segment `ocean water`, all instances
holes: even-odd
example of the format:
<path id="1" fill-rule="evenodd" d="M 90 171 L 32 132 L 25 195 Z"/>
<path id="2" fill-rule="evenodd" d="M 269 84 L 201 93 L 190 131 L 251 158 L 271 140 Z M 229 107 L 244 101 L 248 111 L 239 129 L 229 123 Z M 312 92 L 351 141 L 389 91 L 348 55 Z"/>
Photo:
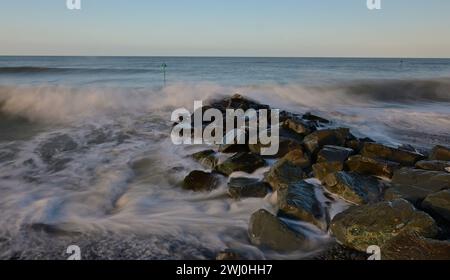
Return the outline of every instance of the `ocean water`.
<path id="1" fill-rule="evenodd" d="M 393 145 L 410 144 L 425 151 L 436 144 L 450 145 L 450 59 L 263 58 L 123 57 L 0 57 L 0 258 L 42 259 L 67 258 L 66 249 L 69 245 L 80 245 L 84 259 L 207 259 L 226 248 L 234 249 L 248 258 L 301 258 L 310 256 L 312 251 L 301 251 L 290 254 L 280 254 L 252 246 L 247 237 L 248 220 L 253 212 L 263 207 L 274 212 L 273 195 L 263 199 L 249 199 L 234 201 L 225 197 L 226 183 L 210 194 L 186 192 L 180 188 L 180 183 L 191 170 L 203 169 L 188 157 L 206 146 L 174 146 L 170 140 L 170 114 L 175 108 L 185 107 L 192 110 L 194 100 L 205 100 L 237 93 L 278 108 L 300 113 L 310 111 L 333 120 L 333 125 L 350 127 L 356 136 L 366 136 L 383 143 Z M 294 226 L 308 233 L 314 248 L 320 250 L 330 239 L 327 234 L 301 223 Z M 332 210 L 335 214 L 345 208 L 346 204 L 337 200 Z M 259 177 L 265 172 L 264 168 L 253 174 L 234 174 Z M 167 64 L 166 79 L 160 67 L 163 63 Z"/>

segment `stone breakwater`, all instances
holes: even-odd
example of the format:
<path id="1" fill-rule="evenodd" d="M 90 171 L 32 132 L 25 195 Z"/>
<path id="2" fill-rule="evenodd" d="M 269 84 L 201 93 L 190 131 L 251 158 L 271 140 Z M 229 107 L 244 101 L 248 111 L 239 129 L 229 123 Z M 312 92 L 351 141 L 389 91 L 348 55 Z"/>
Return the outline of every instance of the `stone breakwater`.
<path id="1" fill-rule="evenodd" d="M 204 170 L 194 170 L 184 179 L 183 186 L 186 190 L 207 192 L 215 189 L 224 181 L 228 181 L 228 195 L 235 200 L 251 197 L 263 198 L 272 194 L 273 210 L 262 209 L 249 216 L 248 239 L 250 243 L 263 249 L 286 253 L 300 250 L 313 251 L 317 249 L 306 233 L 291 225 L 297 222 L 310 224 L 314 229 L 330 235 L 334 241 L 325 245 L 311 258 L 324 259 L 365 259 L 367 247 L 375 245 L 381 249 L 382 259 L 450 259 L 450 148 L 436 145 L 431 151 L 418 151 L 412 146 L 391 147 L 375 142 L 369 138 L 356 138 L 348 128 L 338 127 L 332 121 L 309 113 L 299 114 L 283 111 L 280 115 L 280 145 L 278 153 L 271 157 L 260 156 L 261 144 L 227 144 L 193 154 L 192 158 L 204 166 Z M 229 98 L 212 101 L 209 106 L 225 113 L 227 109 L 258 109 L 271 107 L 236 95 Z M 233 175 L 250 174 L 262 168 L 268 169 L 261 178 L 238 176 Z M 330 205 L 337 200 L 345 202 L 350 206 L 336 212 Z M 234 259 L 240 257 L 234 252 L 221 252 L 219 260 L 229 255 Z M 323 191 L 326 201 L 320 196 L 319 188 Z"/>

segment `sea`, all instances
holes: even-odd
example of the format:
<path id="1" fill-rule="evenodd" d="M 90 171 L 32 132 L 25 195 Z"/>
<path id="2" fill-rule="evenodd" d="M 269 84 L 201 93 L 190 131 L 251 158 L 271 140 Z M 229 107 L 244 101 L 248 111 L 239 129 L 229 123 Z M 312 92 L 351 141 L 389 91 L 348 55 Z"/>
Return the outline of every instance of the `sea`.
<path id="1" fill-rule="evenodd" d="M 310 258 L 332 241 L 330 235 L 300 221 L 291 227 L 308 234 L 313 249 L 282 253 L 252 245 L 248 236 L 248 225 L 251 214 L 262 208 L 275 213 L 276 193 L 262 198 L 235 200 L 226 197 L 227 185 L 224 181 L 217 190 L 209 193 L 195 193 L 181 189 L 181 182 L 190 171 L 204 168 L 190 158 L 191 153 L 211 148 L 205 145 L 177 146 L 171 142 L 171 113 L 177 108 L 192 110 L 195 100 L 204 101 L 239 94 L 278 109 L 299 113 L 311 112 L 332 121 L 333 126 L 350 128 L 354 135 L 371 139 L 391 146 L 410 145 L 425 153 L 436 144 L 450 146 L 450 59 L 368 58 L 267 58 L 233 57 L 84 57 L 0 56 L 0 259 L 68 259 L 67 248 L 72 245 L 79 246 L 82 259 L 214 259 L 217 253 L 227 249 L 234 250 L 247 259 L 295 259 Z M 269 169 L 263 168 L 252 174 L 237 174 L 231 175 L 260 178 Z M 334 215 L 349 206 L 337 199 L 332 210 Z"/>

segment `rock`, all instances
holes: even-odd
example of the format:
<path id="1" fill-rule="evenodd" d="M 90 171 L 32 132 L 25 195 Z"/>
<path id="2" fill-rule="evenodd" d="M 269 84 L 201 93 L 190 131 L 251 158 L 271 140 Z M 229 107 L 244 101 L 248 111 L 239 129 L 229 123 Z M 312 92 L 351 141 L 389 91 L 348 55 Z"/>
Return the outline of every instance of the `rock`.
<path id="1" fill-rule="evenodd" d="M 366 157 L 359 155 L 350 157 L 347 162 L 346 160 L 346 165 L 349 170 L 363 175 L 371 175 L 390 178 L 393 176 L 394 171 L 400 167 L 399 163 L 397 163 L 385 160 L 373 158 Z"/>
<path id="2" fill-rule="evenodd" d="M 309 156 L 307 154 L 306 155 L 302 149 L 294 149 L 285 155 L 282 159 L 283 160 L 287 161 L 298 167 L 303 168 L 307 168 L 311 166 L 311 164 Z"/>
<path id="3" fill-rule="evenodd" d="M 252 173 L 259 168 L 265 166 L 265 160 L 258 155 L 251 153 L 239 153 L 224 161 L 224 162 L 220 164 L 216 167 L 217 171 L 223 174 L 228 175 L 236 171 L 240 171 L 248 173 Z"/>
<path id="4" fill-rule="evenodd" d="M 410 202 L 416 206 L 420 206 L 421 202 L 430 194 L 434 192 L 431 190 L 426 188 L 413 186 L 397 184 L 393 184 L 390 188 L 387 189 L 384 196 L 385 200 L 389 201 L 399 199 L 404 199 Z"/>
<path id="5" fill-rule="evenodd" d="M 429 157 L 430 160 L 437 160 L 450 161 L 450 148 L 442 146 L 437 146 L 433 148 Z"/>
<path id="6" fill-rule="evenodd" d="M 397 236 L 388 241 L 381 249 L 382 259 L 385 260 L 450 260 L 450 242 L 431 239 L 422 237 L 416 233 L 405 233 Z"/>
<path id="7" fill-rule="evenodd" d="M 367 138 L 353 139 L 348 139 L 346 142 L 345 146 L 352 149 L 356 152 L 359 153 L 362 149 L 363 148 L 365 143 L 368 142 L 372 143 L 375 142 L 375 141 L 371 139 L 366 137 Z"/>
<path id="8" fill-rule="evenodd" d="M 340 162 L 342 163 L 347 160 L 348 157 L 354 152 L 352 149 L 338 146 L 327 145 L 325 146 L 324 146 L 322 150 L 320 150 L 317 156 L 317 162 Z"/>
<path id="9" fill-rule="evenodd" d="M 241 258 L 238 253 L 235 252 L 230 250 L 226 250 L 222 252 L 217 253 L 216 260 L 219 261 L 229 261 L 240 260 Z"/>
<path id="10" fill-rule="evenodd" d="M 219 152 L 224 153 L 238 153 L 249 152 L 250 150 L 247 144 L 223 144 L 219 146 Z"/>
<path id="11" fill-rule="evenodd" d="M 383 188 L 379 181 L 372 177 L 365 177 L 353 172 L 347 172 L 341 171 L 328 175 L 324 180 L 325 188 L 330 192 L 339 196 L 348 201 L 359 205 L 364 204 L 378 202 L 382 196 Z"/>
<path id="12" fill-rule="evenodd" d="M 251 197 L 259 197 L 263 198 L 267 195 L 269 191 L 270 185 L 257 179 L 251 178 L 231 178 L 228 184 L 229 189 L 228 190 L 229 195 L 233 198 L 236 199 Z"/>
<path id="13" fill-rule="evenodd" d="M 420 161 L 416 163 L 415 167 L 419 169 L 434 171 L 440 171 L 449 172 L 447 171 L 450 167 L 450 161 L 429 160 L 428 160 L 423 160 L 425 161 Z"/>
<path id="14" fill-rule="evenodd" d="M 349 129 L 343 128 L 337 129 L 329 129 L 319 130 L 312 133 L 308 135 L 304 138 L 303 143 L 307 150 L 312 154 L 314 154 L 318 152 L 320 148 L 326 145 L 333 145 L 342 146 L 345 144 L 346 140 L 349 135 Z"/>
<path id="15" fill-rule="evenodd" d="M 206 168 L 210 169 L 214 169 L 216 166 L 218 162 L 218 158 L 214 155 L 217 154 L 212 150 L 206 150 L 194 154 L 191 156 L 203 166 Z"/>
<path id="16" fill-rule="evenodd" d="M 368 257 L 365 252 L 360 252 L 356 250 L 348 248 L 336 242 L 333 242 L 324 248 L 324 250 L 316 255 L 313 256 L 312 260 L 335 260 L 333 261 L 351 260 L 366 261 Z"/>
<path id="17" fill-rule="evenodd" d="M 413 205 L 402 199 L 389 202 L 382 202 L 374 204 L 352 207 L 347 210 L 336 215 L 331 224 L 331 230 L 337 240 L 346 246 L 364 252 L 369 246 L 376 245 L 382 247 L 390 240 L 402 233 L 416 232 L 422 236 L 432 238 L 438 234 L 438 228 L 434 220 L 426 213 L 416 210 Z"/>
<path id="18" fill-rule="evenodd" d="M 47 141 L 38 148 L 38 152 L 41 156 L 44 161 L 49 162 L 53 159 L 53 157 L 60 153 L 74 150 L 79 146 L 69 135 L 63 134 L 64 135 L 59 135 L 47 140 Z"/>
<path id="19" fill-rule="evenodd" d="M 249 109 L 253 109 L 257 110 L 264 109 L 270 110 L 270 107 L 268 105 L 264 105 L 252 100 L 248 98 L 246 98 L 238 94 L 236 94 L 232 96 L 233 97 L 217 100 L 213 100 L 215 101 L 210 102 L 210 107 L 218 109 L 224 113 L 225 113 L 227 109 L 241 109 L 245 111 Z"/>
<path id="20" fill-rule="evenodd" d="M 328 226 L 325 211 L 320 202 L 317 198 L 315 192 L 315 186 L 304 181 L 300 181 L 300 182 L 292 184 L 286 188 L 278 190 L 278 201 L 279 215 L 286 216 L 290 218 L 294 218 L 302 221 L 312 223 L 322 230 L 326 231 Z"/>
<path id="21" fill-rule="evenodd" d="M 307 112 L 301 117 L 305 120 L 313 121 L 324 124 L 328 124 L 331 123 L 330 121 L 326 119 L 316 115 L 311 114 L 313 113 Z"/>
<path id="22" fill-rule="evenodd" d="M 436 192 L 441 190 L 450 188 L 450 174 L 446 172 L 433 171 L 429 171 L 417 169 L 406 168 L 402 168 L 402 169 L 395 171 L 392 180 L 393 184 L 405 185 L 414 186 L 422 188 L 427 189 L 431 192 Z"/>
<path id="23" fill-rule="evenodd" d="M 361 154 L 366 157 L 375 158 L 379 158 L 399 163 L 404 166 L 414 166 L 417 161 L 424 159 L 424 155 L 414 152 L 407 151 L 390 147 L 375 143 L 365 143 L 362 150 L 361 149 Z"/>
<path id="24" fill-rule="evenodd" d="M 265 182 L 269 183 L 273 190 L 276 190 L 287 187 L 291 184 L 299 181 L 303 179 L 304 175 L 302 168 L 296 165 L 290 161 L 286 159 L 281 159 L 275 163 L 265 175 L 264 178 Z"/>
<path id="25" fill-rule="evenodd" d="M 437 215 L 442 218 L 448 222 L 450 222 L 450 190 L 446 190 L 428 195 L 422 203 L 423 210 L 424 209 L 430 211 L 430 213 Z"/>
<path id="26" fill-rule="evenodd" d="M 288 153 L 293 150 L 298 149 L 302 149 L 301 143 L 297 141 L 298 140 L 283 137 L 279 137 L 279 149 L 277 154 L 269 157 L 277 158 L 285 156 Z M 259 143 L 257 144 L 250 144 L 248 145 L 249 149 L 252 153 L 259 154 L 261 154 L 261 148 L 265 146 Z M 268 148 L 271 145 L 267 145 Z"/>
<path id="27" fill-rule="evenodd" d="M 211 191 L 217 188 L 220 184 L 220 178 L 217 174 L 200 171 L 192 171 L 189 175 L 185 177 L 183 187 L 188 190 L 197 191 Z"/>
<path id="28" fill-rule="evenodd" d="M 283 222 L 278 218 L 265 210 L 262 209 L 252 214 L 249 225 L 249 236 L 252 244 L 257 246 L 266 247 L 276 251 L 285 252 L 293 251 L 305 248 L 307 240 L 306 236 L 298 232 L 292 230 Z"/>
<path id="29" fill-rule="evenodd" d="M 322 182 L 324 181 L 324 180 L 329 174 L 334 173 L 339 171 L 343 171 L 344 165 L 343 163 L 339 162 L 321 162 L 313 165 L 313 168 L 312 166 L 314 176 Z"/>
<path id="30" fill-rule="evenodd" d="M 289 118 L 288 118 L 282 123 L 282 127 L 289 129 L 300 135 L 304 136 L 310 134 L 315 128 L 309 124 L 309 123 L 299 117 L 293 116 Z"/>

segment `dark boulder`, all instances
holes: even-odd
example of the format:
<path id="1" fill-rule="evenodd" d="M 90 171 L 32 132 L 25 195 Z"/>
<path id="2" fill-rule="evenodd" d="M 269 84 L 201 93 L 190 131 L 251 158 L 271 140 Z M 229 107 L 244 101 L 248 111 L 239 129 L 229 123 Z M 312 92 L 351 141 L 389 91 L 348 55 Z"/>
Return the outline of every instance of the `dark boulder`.
<path id="1" fill-rule="evenodd" d="M 380 159 L 376 158 L 372 158 L 366 157 L 360 155 L 356 155 L 351 157 L 346 161 L 346 165 L 349 170 L 363 175 L 371 175 L 390 178 L 393 176 L 395 170 L 400 167 L 399 163 L 394 162 Z"/>
<path id="2" fill-rule="evenodd" d="M 210 102 L 210 107 L 218 109 L 224 113 L 225 113 L 227 109 L 235 109 L 233 110 L 241 109 L 245 111 L 249 109 L 259 110 L 261 109 L 265 109 L 270 110 L 270 106 L 261 104 L 255 101 L 238 94 L 236 94 L 232 96 L 231 97 L 217 100 L 212 100 L 214 101 Z"/>
<path id="3" fill-rule="evenodd" d="M 206 168 L 210 169 L 214 169 L 216 166 L 218 162 L 218 157 L 217 159 L 215 151 L 211 150 L 207 150 L 199 152 L 198 152 L 192 155 L 193 158 Z"/>
<path id="4" fill-rule="evenodd" d="M 417 169 L 406 168 L 402 168 L 394 172 L 394 175 L 392 179 L 392 183 L 395 184 L 414 186 L 428 189 L 432 192 L 440 191 L 441 190 L 450 188 L 450 173 L 445 172 L 433 171 L 429 171 Z"/>
<path id="5" fill-rule="evenodd" d="M 298 149 L 302 149 L 300 142 L 294 139 L 282 137 L 279 137 L 279 148 L 277 154 L 269 157 L 273 158 L 277 158 L 285 156 L 288 153 L 293 150 Z M 259 143 L 257 144 L 250 144 L 248 145 L 249 149 L 252 153 L 259 154 L 261 154 L 261 148 L 268 147 L 271 145 L 263 145 Z"/>
<path id="6" fill-rule="evenodd" d="M 299 181 L 304 178 L 304 173 L 301 167 L 297 166 L 292 162 L 286 159 L 281 159 L 276 162 L 264 176 L 264 180 L 269 183 L 273 190 L 276 190 L 287 187 L 291 184 Z"/>
<path id="7" fill-rule="evenodd" d="M 352 207 L 347 210 L 336 215 L 331 224 L 331 231 L 338 241 L 347 246 L 365 252 L 369 246 L 376 245 L 381 247 L 400 234 L 405 233 L 415 232 L 424 237 L 432 238 L 436 236 L 439 230 L 434 220 L 426 213 L 416 210 L 413 205 L 402 199 L 393 201 Z"/>
<path id="8" fill-rule="evenodd" d="M 416 163 L 415 167 L 419 169 L 434 171 L 439 171 L 450 172 L 450 161 L 429 160 L 428 160 L 424 160 Z"/>
<path id="9" fill-rule="evenodd" d="M 450 190 L 445 190 L 439 192 L 428 195 L 422 203 L 422 208 L 425 209 L 431 213 L 436 215 L 440 217 L 448 222 L 450 222 Z"/>
<path id="10" fill-rule="evenodd" d="M 382 198 L 383 186 L 378 180 L 372 177 L 365 177 L 353 172 L 347 172 L 341 171 L 328 175 L 324 180 L 325 188 L 330 192 L 337 195 L 350 202 L 357 204 L 364 204 L 378 202 Z"/>
<path id="11" fill-rule="evenodd" d="M 327 230 L 328 225 L 326 217 L 326 211 L 322 206 L 315 193 L 315 186 L 304 181 L 300 181 L 300 182 L 292 184 L 286 188 L 278 190 L 278 201 L 279 215 L 286 216 L 290 218 L 294 218 L 302 221 L 312 223 L 322 230 Z"/>
<path id="12" fill-rule="evenodd" d="M 312 166 L 314 176 L 322 182 L 324 181 L 324 180 L 328 175 L 336 172 L 343 171 L 345 165 L 341 162 L 319 162 L 321 163 L 317 163 Z"/>
<path id="13" fill-rule="evenodd" d="M 223 174 L 228 175 L 234 172 L 240 171 L 248 173 L 252 173 L 256 170 L 260 168 L 265 166 L 265 160 L 258 155 L 251 153 L 239 153 L 224 161 L 224 162 L 220 164 L 216 167 L 217 171 Z"/>
<path id="14" fill-rule="evenodd" d="M 437 160 L 450 161 L 450 148 L 442 146 L 437 146 L 433 148 L 429 157 L 430 160 Z"/>
<path id="15" fill-rule="evenodd" d="M 372 158 L 379 158 L 399 163 L 404 166 L 414 166 L 417 161 L 424 159 L 423 155 L 415 152 L 407 151 L 390 147 L 375 143 L 365 143 L 363 148 L 360 153 L 364 156 Z"/>
<path id="16" fill-rule="evenodd" d="M 252 197 L 264 197 L 268 194 L 270 187 L 268 184 L 257 179 L 251 178 L 231 178 L 228 184 L 228 192 L 231 197 L 235 199 L 238 199 Z"/>
<path id="17" fill-rule="evenodd" d="M 299 117 L 295 116 L 291 116 L 282 122 L 282 127 L 286 129 L 288 129 L 300 135 L 304 136 L 309 134 L 316 129 L 315 128 L 314 126 L 313 126 L 308 122 Z"/>
<path id="18" fill-rule="evenodd" d="M 189 175 L 185 177 L 183 184 L 183 188 L 188 190 L 197 191 L 211 191 L 215 189 L 220 185 L 221 179 L 219 175 L 214 173 L 210 173 L 201 171 L 192 171 Z"/>
<path id="19" fill-rule="evenodd" d="M 219 152 L 224 153 L 238 153 L 249 152 L 250 150 L 247 144 L 223 144 L 219 146 Z"/>
<path id="20" fill-rule="evenodd" d="M 253 214 L 250 220 L 248 233 L 252 244 L 263 247 L 269 248 L 276 251 L 285 252 L 293 251 L 306 248 L 307 240 L 305 235 L 294 231 L 278 218 L 265 210 L 261 209 Z"/>
<path id="21" fill-rule="evenodd" d="M 338 129 L 329 129 L 319 130 L 312 133 L 308 135 L 304 138 L 303 143 L 307 150 L 312 154 L 316 154 L 323 146 L 328 145 L 334 145 L 341 146 L 345 145 L 345 143 L 349 135 L 349 129 L 345 128 L 340 128 Z"/>
<path id="22" fill-rule="evenodd" d="M 319 152 L 317 156 L 317 162 L 342 162 L 346 161 L 348 157 L 352 155 L 354 151 L 352 149 L 343 147 L 330 145 L 325 145 Z"/>
<path id="23" fill-rule="evenodd" d="M 392 184 L 386 191 L 384 195 L 384 199 L 388 201 L 399 199 L 404 199 L 410 202 L 416 206 L 420 206 L 422 201 L 429 195 L 435 192 L 427 188 L 407 185 L 396 184 Z"/>
<path id="24" fill-rule="evenodd" d="M 332 123 L 328 120 L 319 116 L 315 115 L 310 112 L 306 112 L 302 117 L 302 119 L 310 121 L 313 121 L 322 124 L 329 124 Z"/>
<path id="25" fill-rule="evenodd" d="M 292 150 L 281 159 L 287 161 L 298 167 L 303 168 L 308 168 L 311 166 L 311 162 L 309 156 L 300 148 Z"/>

